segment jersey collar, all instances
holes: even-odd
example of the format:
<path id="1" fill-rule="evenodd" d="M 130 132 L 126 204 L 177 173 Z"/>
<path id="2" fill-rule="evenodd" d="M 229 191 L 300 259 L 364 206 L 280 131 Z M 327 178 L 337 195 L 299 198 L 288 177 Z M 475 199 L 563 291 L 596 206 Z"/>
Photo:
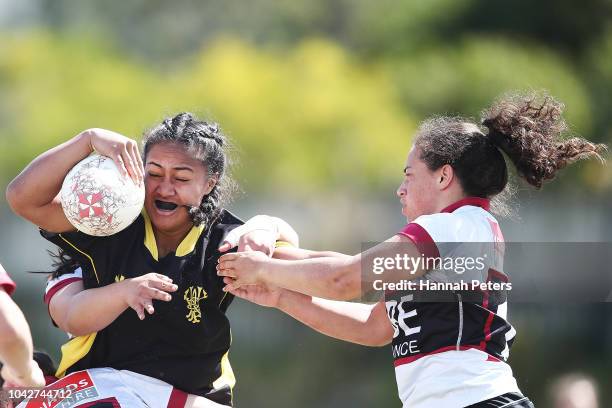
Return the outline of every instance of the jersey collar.
<path id="1" fill-rule="evenodd" d="M 440 212 L 450 213 L 463 206 L 476 206 L 481 208 L 489 212 L 490 206 L 490 200 L 485 198 L 475 197 L 466 197 L 444 208 Z"/>
<path id="2" fill-rule="evenodd" d="M 193 252 L 196 244 L 205 227 L 203 224 L 199 226 L 193 226 L 187 235 L 181 242 L 177 248 L 175 255 L 178 257 L 183 257 Z M 145 233 L 144 244 L 147 249 L 155 260 L 158 261 L 159 255 L 151 221 L 145 209 L 143 209 L 142 213 L 145 225 Z"/>

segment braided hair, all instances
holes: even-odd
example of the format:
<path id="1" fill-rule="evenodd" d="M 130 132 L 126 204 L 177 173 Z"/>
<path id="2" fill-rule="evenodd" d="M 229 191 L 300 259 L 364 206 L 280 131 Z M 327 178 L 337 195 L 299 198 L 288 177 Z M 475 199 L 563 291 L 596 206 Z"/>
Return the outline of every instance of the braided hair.
<path id="1" fill-rule="evenodd" d="M 221 131 L 217 123 L 198 120 L 193 114 L 184 112 L 165 119 L 162 123 L 145 132 L 143 136 L 143 154 L 145 159 L 153 146 L 162 143 L 177 143 L 183 145 L 196 158 L 202 162 L 208 173 L 209 177 L 215 176 L 217 181 L 210 193 L 204 196 L 199 206 L 190 208 L 189 213 L 191 220 L 196 226 L 209 224 L 218 216 L 222 206 L 227 204 L 234 189 L 234 183 L 228 172 L 230 165 L 230 158 L 228 154 L 229 142 L 227 138 Z"/>

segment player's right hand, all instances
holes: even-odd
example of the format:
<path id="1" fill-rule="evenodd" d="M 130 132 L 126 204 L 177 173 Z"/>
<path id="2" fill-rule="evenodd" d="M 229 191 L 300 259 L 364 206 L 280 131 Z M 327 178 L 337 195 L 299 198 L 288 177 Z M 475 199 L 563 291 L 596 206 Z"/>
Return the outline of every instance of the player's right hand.
<path id="1" fill-rule="evenodd" d="M 230 289 L 229 292 L 235 296 L 265 307 L 278 307 L 279 301 L 281 294 L 284 289 L 264 284 L 256 284 L 252 285 L 245 285 L 235 289 Z M 232 281 L 232 279 L 225 277 L 224 282 L 229 285 Z"/>
<path id="2" fill-rule="evenodd" d="M 90 144 L 93 150 L 102 155 L 109 157 L 114 161 L 123 177 L 131 177 L 135 184 L 140 185 L 144 179 L 144 168 L 137 144 L 134 140 L 115 132 L 109 130 L 98 128 L 93 128 L 85 132 L 89 138 Z"/>
<path id="3" fill-rule="evenodd" d="M 121 293 L 125 301 L 129 307 L 135 310 L 141 321 L 145 318 L 145 311 L 149 314 L 154 314 L 153 300 L 159 300 L 169 302 L 172 298 L 169 292 L 175 292 L 179 287 L 172 283 L 172 279 L 164 275 L 155 273 L 150 273 L 136 278 L 126 279 L 120 282 Z"/>

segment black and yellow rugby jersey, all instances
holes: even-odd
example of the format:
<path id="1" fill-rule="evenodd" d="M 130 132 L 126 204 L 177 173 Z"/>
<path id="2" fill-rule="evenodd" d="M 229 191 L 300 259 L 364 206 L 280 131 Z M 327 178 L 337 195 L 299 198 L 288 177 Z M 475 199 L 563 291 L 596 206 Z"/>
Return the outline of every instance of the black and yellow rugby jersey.
<path id="1" fill-rule="evenodd" d="M 225 313 L 233 298 L 231 294 L 222 291 L 223 281 L 216 273 L 217 258 L 221 255 L 217 249 L 228 232 L 243 223 L 225 209 L 211 228 L 193 227 L 174 253 L 159 259 L 151 222 L 145 212 L 127 229 L 109 237 L 95 237 L 76 232 L 58 234 L 41 231 L 42 236 L 59 246 L 77 259 L 82 265 L 84 288 L 94 288 L 153 272 L 169 276 L 178 287 L 170 302 L 154 301 L 155 313 L 141 321 L 133 310 L 128 309 L 106 328 L 90 335 L 73 338 L 62 347 L 62 358 L 58 371 L 59 377 L 75 371 L 97 367 L 109 367 L 129 370 L 162 380 L 186 392 L 203 396 L 225 405 L 232 404 L 232 388 L 235 381 L 228 357 L 231 340 L 230 325 Z"/>

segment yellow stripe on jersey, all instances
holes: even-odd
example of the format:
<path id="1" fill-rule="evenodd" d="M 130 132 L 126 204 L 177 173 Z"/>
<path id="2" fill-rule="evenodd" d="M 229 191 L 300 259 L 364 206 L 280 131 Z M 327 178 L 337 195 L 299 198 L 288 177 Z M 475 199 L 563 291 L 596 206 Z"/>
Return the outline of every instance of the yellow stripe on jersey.
<path id="1" fill-rule="evenodd" d="M 55 375 L 59 378 L 65 376 L 67 370 L 87 354 L 91 349 L 95 340 L 97 333 L 93 333 L 88 335 L 75 337 L 63 345 L 61 348 L 62 355 L 61 360 Z"/>
<path id="2" fill-rule="evenodd" d="M 181 257 L 186 255 L 192 252 L 195 248 L 195 246 L 200 236 L 204 230 L 205 226 L 203 224 L 199 226 L 193 226 L 190 231 L 187 235 L 182 241 L 179 245 L 176 251 L 176 256 Z"/>
<path id="3" fill-rule="evenodd" d="M 72 243 L 65 238 L 62 234 L 58 234 L 60 238 L 67 243 L 77 251 L 82 254 L 88 258 L 92 266 L 96 279 L 99 285 L 100 282 L 94 262 L 91 256 L 83 251 L 81 250 Z"/>
<path id="4" fill-rule="evenodd" d="M 294 245 L 286 241 L 280 241 L 280 240 L 275 242 L 275 248 L 288 247 L 294 247 Z"/>
<path id="5" fill-rule="evenodd" d="M 204 224 L 199 226 L 193 226 L 185 238 L 180 243 L 176 251 L 176 256 L 179 257 L 185 256 L 194 251 L 197 241 L 205 228 Z M 146 210 L 143 209 L 142 213 L 145 223 L 145 235 L 144 244 L 155 260 L 158 261 L 159 256 L 155 236 L 154 236 L 152 224 Z"/>
<path id="6" fill-rule="evenodd" d="M 145 225 L 145 233 L 144 244 L 155 260 L 158 261 L 158 251 L 154 234 L 151 222 L 146 210 L 143 209 L 142 214 L 144 219 Z"/>
<path id="7" fill-rule="evenodd" d="M 235 374 L 234 376 L 233 370 L 229 361 L 229 351 L 222 356 L 221 362 L 221 374 L 219 378 L 213 382 L 213 389 L 219 389 L 225 386 L 229 386 L 232 400 L 233 400 L 233 388 L 236 383 Z"/>

